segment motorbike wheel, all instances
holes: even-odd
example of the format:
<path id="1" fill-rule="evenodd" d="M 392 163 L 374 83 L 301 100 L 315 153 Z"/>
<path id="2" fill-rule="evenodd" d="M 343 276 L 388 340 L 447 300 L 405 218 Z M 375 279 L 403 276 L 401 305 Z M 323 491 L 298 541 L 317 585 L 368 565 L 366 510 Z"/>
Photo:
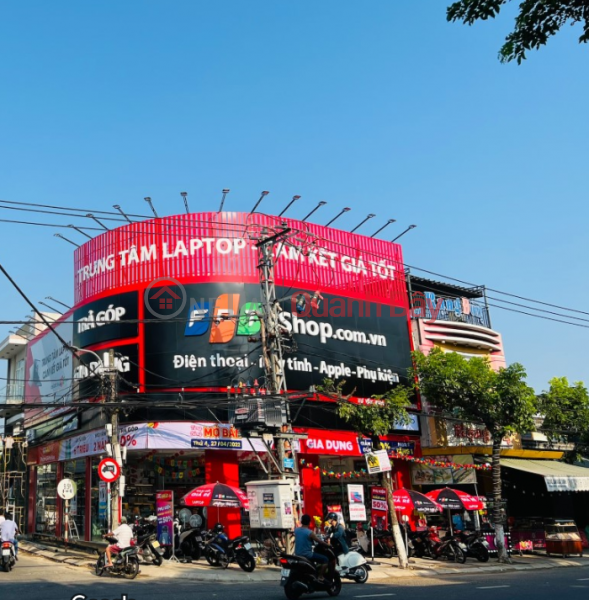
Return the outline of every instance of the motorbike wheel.
<path id="1" fill-rule="evenodd" d="M 123 574 L 126 579 L 135 579 L 139 572 L 139 563 L 136 557 L 130 557 L 127 564 L 124 569 Z"/>
<path id="2" fill-rule="evenodd" d="M 163 563 L 163 558 L 161 554 L 154 549 L 154 548 L 150 547 L 150 550 L 153 557 L 153 564 L 157 566 L 161 566 Z"/>
<path id="3" fill-rule="evenodd" d="M 453 561 L 460 564 L 464 564 L 466 561 L 466 555 L 463 550 L 459 546 L 455 545 L 456 546 L 451 546 L 451 548 L 454 554 L 453 558 L 451 557 L 449 558 L 455 560 Z"/>
<path id="4" fill-rule="evenodd" d="M 225 553 L 221 553 L 218 558 L 218 562 L 219 566 L 223 569 L 227 569 L 229 565 L 229 561 L 230 562 L 228 557 Z"/>
<path id="5" fill-rule="evenodd" d="M 392 558 L 394 553 L 392 549 L 387 544 L 383 543 L 379 543 L 376 547 L 376 552 L 375 553 L 385 558 Z"/>
<path id="6" fill-rule="evenodd" d="M 333 577 L 333 581 L 331 586 L 327 590 L 328 594 L 333 597 L 337 596 L 341 593 L 342 583 L 339 574 L 335 573 Z"/>
<path id="7" fill-rule="evenodd" d="M 237 558 L 237 562 L 241 569 L 246 572 L 250 573 L 255 570 L 256 564 L 254 557 L 248 553 Z"/>
<path id="8" fill-rule="evenodd" d="M 481 545 L 481 547 L 477 547 L 474 551 L 476 557 L 478 561 L 483 563 L 488 562 L 490 557 L 488 549 L 484 546 Z"/>
<path id="9" fill-rule="evenodd" d="M 97 561 L 95 565 L 95 572 L 98 577 L 102 576 L 105 570 L 104 566 L 104 562 L 102 557 L 100 557 Z"/>
<path id="10" fill-rule="evenodd" d="M 285 592 L 285 594 L 288 600 L 298 600 L 302 594 L 302 592 L 295 590 L 291 584 L 287 584 L 284 588 Z"/>
<path id="11" fill-rule="evenodd" d="M 3 567 L 5 572 L 7 572 L 7 573 L 11 571 L 12 566 L 9 560 L 7 561 L 3 561 Z"/>
<path id="12" fill-rule="evenodd" d="M 205 552 L 205 557 L 210 566 L 219 566 L 219 562 L 217 556 L 212 549 L 208 548 Z"/>
<path id="13" fill-rule="evenodd" d="M 359 584 L 363 584 L 367 582 L 369 576 L 369 572 L 368 571 L 365 567 L 361 565 L 355 569 L 355 582 Z"/>

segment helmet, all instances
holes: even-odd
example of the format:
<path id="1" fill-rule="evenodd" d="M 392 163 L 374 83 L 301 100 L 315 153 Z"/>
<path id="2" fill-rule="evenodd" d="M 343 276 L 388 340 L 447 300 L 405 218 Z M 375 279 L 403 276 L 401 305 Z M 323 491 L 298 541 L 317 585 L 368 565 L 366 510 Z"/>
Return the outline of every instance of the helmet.
<path id="1" fill-rule="evenodd" d="M 214 533 L 223 533 L 224 531 L 224 526 L 220 523 L 218 523 L 214 525 L 213 530 Z"/>
<path id="2" fill-rule="evenodd" d="M 326 517 L 326 521 L 338 520 L 338 515 L 334 512 L 329 512 Z"/>

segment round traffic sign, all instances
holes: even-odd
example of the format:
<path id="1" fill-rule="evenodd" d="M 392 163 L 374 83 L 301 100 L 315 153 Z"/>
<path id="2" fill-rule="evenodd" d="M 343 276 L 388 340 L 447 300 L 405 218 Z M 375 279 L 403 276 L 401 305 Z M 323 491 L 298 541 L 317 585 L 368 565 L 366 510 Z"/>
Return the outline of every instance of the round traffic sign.
<path id="1" fill-rule="evenodd" d="M 59 497 L 65 500 L 70 500 L 76 495 L 77 491 L 77 485 L 75 481 L 66 478 L 61 480 L 58 484 L 57 489 L 57 493 Z"/>
<path id="2" fill-rule="evenodd" d="M 99 463 L 98 470 L 99 478 L 108 483 L 111 483 L 117 480 L 120 476 L 121 472 L 120 467 L 116 461 L 112 458 L 105 458 Z"/>

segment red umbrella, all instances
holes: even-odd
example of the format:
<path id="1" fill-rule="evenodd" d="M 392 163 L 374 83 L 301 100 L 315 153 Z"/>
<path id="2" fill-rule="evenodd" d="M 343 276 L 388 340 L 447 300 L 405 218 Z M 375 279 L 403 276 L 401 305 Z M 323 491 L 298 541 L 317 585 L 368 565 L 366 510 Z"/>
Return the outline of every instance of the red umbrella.
<path id="1" fill-rule="evenodd" d="M 426 494 L 428 498 L 436 502 L 445 509 L 452 510 L 465 510 L 469 511 L 476 510 L 480 510 L 484 508 L 483 503 L 476 497 L 456 489 L 446 488 L 435 490 Z"/>
<path id="2" fill-rule="evenodd" d="M 393 498 L 396 508 L 401 512 L 410 511 L 414 509 L 420 512 L 430 514 L 442 511 L 442 507 L 436 502 L 429 498 L 425 495 L 413 490 L 400 489 L 393 492 Z"/>
<path id="3" fill-rule="evenodd" d="M 198 507 L 208 507 L 208 506 L 236 508 L 240 507 L 249 508 L 248 500 L 246 494 L 240 489 L 217 482 L 217 483 L 200 486 L 187 493 L 179 502 L 185 506 Z"/>

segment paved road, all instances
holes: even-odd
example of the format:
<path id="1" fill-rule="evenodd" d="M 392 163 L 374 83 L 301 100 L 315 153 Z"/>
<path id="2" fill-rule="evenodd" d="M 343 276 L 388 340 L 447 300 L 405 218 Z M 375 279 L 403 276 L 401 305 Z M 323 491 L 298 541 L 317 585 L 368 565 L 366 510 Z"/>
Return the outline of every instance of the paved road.
<path id="1" fill-rule="evenodd" d="M 94 600 L 120 600 L 125 593 L 128 600 L 285 600 L 282 590 L 275 583 L 244 583 L 237 581 L 233 584 L 205 583 L 192 581 L 156 580 L 141 575 L 134 581 L 105 577 L 99 578 L 84 569 L 65 566 L 41 558 L 22 555 L 15 569 L 10 573 L 0 572 L 0 592 L 3 598 L 14 600 L 70 600 L 78 594 Z M 531 600 L 553 600 L 558 596 L 571 600 L 587 600 L 589 596 L 589 568 L 564 568 L 558 569 L 487 575 L 440 576 L 428 579 L 418 578 L 396 579 L 367 585 L 345 584 L 340 596 L 341 600 L 434 600 L 439 597 L 445 600 Z M 307 598 L 327 598 L 326 594 L 316 594 Z"/>

